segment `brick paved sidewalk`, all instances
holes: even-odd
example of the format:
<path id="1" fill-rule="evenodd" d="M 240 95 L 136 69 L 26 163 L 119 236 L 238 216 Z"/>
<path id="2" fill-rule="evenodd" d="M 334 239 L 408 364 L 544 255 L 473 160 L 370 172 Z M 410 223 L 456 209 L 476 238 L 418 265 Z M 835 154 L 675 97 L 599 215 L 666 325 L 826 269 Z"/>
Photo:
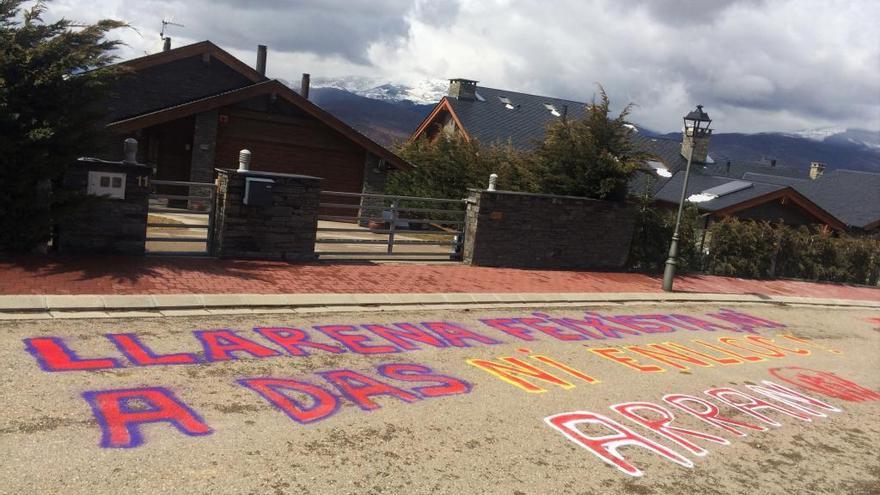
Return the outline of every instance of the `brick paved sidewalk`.
<path id="1" fill-rule="evenodd" d="M 285 293 L 370 293 L 533 292 L 660 292 L 660 278 L 640 274 L 484 268 L 461 265 L 375 264 L 291 264 L 279 262 L 218 260 L 209 259 L 112 257 L 50 257 L 31 256 L 0 260 L 0 294 L 128 294 L 241 293 L 262 294 Z M 676 290 L 686 292 L 777 295 L 880 301 L 880 289 L 794 281 L 760 281 L 710 276 L 691 276 L 677 280 Z"/>

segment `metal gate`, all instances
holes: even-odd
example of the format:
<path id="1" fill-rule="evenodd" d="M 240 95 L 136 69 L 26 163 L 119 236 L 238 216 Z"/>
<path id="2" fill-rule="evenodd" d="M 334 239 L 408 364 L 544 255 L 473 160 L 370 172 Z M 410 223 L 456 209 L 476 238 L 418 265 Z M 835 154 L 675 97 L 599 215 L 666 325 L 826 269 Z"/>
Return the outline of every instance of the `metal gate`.
<path id="1" fill-rule="evenodd" d="M 214 183 L 165 180 L 151 180 L 154 187 L 149 199 L 146 245 L 148 255 L 205 256 L 211 253 L 211 234 L 213 229 L 216 187 Z"/>
<path id="2" fill-rule="evenodd" d="M 321 195 L 316 244 L 316 251 L 321 259 L 400 259 L 426 261 L 460 261 L 464 237 L 465 199 L 445 199 L 328 191 L 322 191 Z"/>

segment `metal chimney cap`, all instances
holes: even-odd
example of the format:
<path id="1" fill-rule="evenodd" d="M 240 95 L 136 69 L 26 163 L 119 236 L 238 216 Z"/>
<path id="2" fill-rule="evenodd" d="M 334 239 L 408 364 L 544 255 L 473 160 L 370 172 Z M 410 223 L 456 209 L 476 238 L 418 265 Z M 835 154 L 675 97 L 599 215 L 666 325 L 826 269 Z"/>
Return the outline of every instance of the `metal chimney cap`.
<path id="1" fill-rule="evenodd" d="M 124 163 L 137 163 L 137 159 L 138 141 L 135 139 L 130 137 L 124 140 Z"/>
<path id="2" fill-rule="evenodd" d="M 249 167 L 251 162 L 251 155 L 252 155 L 250 151 L 246 149 L 242 149 L 239 154 L 239 165 L 238 172 L 245 172 L 249 171 Z"/>

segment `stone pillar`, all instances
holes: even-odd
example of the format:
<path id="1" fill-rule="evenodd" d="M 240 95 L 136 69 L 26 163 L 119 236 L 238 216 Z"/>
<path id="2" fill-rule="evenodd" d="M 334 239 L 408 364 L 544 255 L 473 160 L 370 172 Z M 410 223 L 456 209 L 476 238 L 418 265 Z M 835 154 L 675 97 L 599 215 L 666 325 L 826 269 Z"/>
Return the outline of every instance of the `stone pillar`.
<path id="1" fill-rule="evenodd" d="M 222 258 L 231 258 L 300 261 L 316 260 L 315 245 L 321 179 L 309 176 L 264 172 L 217 169 L 218 183 L 215 215 L 212 236 L 212 254 Z M 247 178 L 271 179 L 271 202 L 264 206 L 244 205 L 245 187 Z"/>
<path id="2" fill-rule="evenodd" d="M 364 179 L 362 192 L 366 194 L 384 194 L 388 176 L 388 165 L 378 157 L 367 152 L 364 169 Z M 383 216 L 383 211 L 387 208 L 388 201 L 380 198 L 361 197 L 361 206 L 358 216 L 374 218 L 382 220 Z M 360 226 L 368 226 L 369 220 L 363 219 L 358 222 Z"/>
<path id="3" fill-rule="evenodd" d="M 92 186 L 101 186 L 102 177 L 106 178 L 109 189 L 119 191 L 121 187 L 113 188 L 124 184 L 124 196 L 119 198 L 92 195 L 86 197 L 75 211 L 58 226 L 55 240 L 59 253 L 98 253 L 144 255 L 145 248 L 151 169 L 145 165 L 127 162 L 113 162 L 90 158 L 83 158 L 68 169 L 63 182 L 64 190 L 88 196 L 91 172 Z"/>
<path id="4" fill-rule="evenodd" d="M 219 113 L 217 109 L 195 115 L 190 177 L 189 181 L 211 183 L 214 179 L 215 155 Z M 188 201 L 188 209 L 205 210 L 208 205 L 209 199 L 194 199 Z M 210 196 L 213 187 L 189 187 L 189 195 L 196 196 Z"/>
<path id="5" fill-rule="evenodd" d="M 708 156 L 708 152 L 712 131 L 711 129 L 694 132 L 694 130 L 689 128 L 683 134 L 681 150 L 681 155 L 686 159 L 693 153 L 692 159 L 693 163 L 706 163 Z"/>
<path id="6" fill-rule="evenodd" d="M 464 261 L 473 265 L 524 268 L 579 269 L 619 269 L 625 266 L 634 229 L 634 214 L 623 202 L 600 201 L 587 198 L 501 191 L 471 190 L 468 197 L 463 254 Z"/>

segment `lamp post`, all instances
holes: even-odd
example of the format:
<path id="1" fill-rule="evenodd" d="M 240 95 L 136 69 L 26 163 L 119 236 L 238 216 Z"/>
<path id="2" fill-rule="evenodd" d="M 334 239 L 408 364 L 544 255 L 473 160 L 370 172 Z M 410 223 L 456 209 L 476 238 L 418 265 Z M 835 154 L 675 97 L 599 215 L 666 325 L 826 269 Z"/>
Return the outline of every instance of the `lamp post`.
<path id="1" fill-rule="evenodd" d="M 687 163 L 677 214 L 675 226 L 665 267 L 662 287 L 664 291 L 671 292 L 673 288 L 673 283 L 678 262 L 678 246 L 680 235 L 680 225 L 688 186 L 690 171 L 693 159 L 694 149 L 700 139 L 708 136 L 710 132 L 709 127 L 711 120 L 707 113 L 703 111 L 702 105 L 697 105 L 696 110 L 692 111 L 683 117 L 684 125 L 684 132 L 683 141 L 688 144 Z"/>

